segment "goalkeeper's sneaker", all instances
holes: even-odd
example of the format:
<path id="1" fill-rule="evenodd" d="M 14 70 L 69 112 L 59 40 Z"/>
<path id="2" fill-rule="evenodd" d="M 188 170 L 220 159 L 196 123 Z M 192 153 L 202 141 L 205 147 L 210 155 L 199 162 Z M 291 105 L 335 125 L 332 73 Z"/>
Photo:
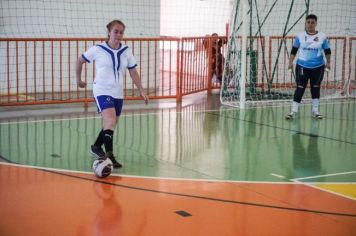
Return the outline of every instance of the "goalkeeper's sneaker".
<path id="1" fill-rule="evenodd" d="M 292 111 L 293 112 L 288 113 L 285 117 L 287 119 L 294 119 L 296 117 L 297 113 Z"/>
<path id="2" fill-rule="evenodd" d="M 105 153 L 101 147 L 97 147 L 93 145 L 91 145 L 90 152 L 91 153 L 93 157 L 98 159 L 99 158 L 105 157 Z"/>
<path id="3" fill-rule="evenodd" d="M 106 157 L 110 159 L 112 161 L 113 165 L 114 168 L 117 169 L 122 167 L 122 164 L 121 164 L 116 160 L 114 155 L 110 152 L 109 151 L 106 155 Z"/>
<path id="4" fill-rule="evenodd" d="M 322 115 L 318 112 L 312 112 L 312 117 L 316 119 L 322 119 L 325 117 Z"/>

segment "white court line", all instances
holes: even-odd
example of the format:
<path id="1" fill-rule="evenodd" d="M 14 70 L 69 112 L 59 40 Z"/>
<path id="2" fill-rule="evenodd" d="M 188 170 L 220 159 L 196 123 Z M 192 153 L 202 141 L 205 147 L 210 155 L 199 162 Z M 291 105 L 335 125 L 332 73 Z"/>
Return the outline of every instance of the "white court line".
<path id="1" fill-rule="evenodd" d="M 294 180 L 296 181 L 308 179 L 320 178 L 325 177 L 333 176 L 344 175 L 356 173 L 356 171 L 352 171 L 348 172 L 344 172 L 329 174 L 322 175 L 312 176 L 299 178 L 291 179 L 291 181 L 295 181 Z"/>
<path id="2" fill-rule="evenodd" d="M 341 184 L 356 185 L 356 182 L 308 182 L 306 183 L 315 184 L 336 184 L 334 185 Z"/>
<path id="3" fill-rule="evenodd" d="M 356 200 L 356 198 L 346 195 L 336 192 L 316 186 L 316 184 L 356 184 L 355 182 L 303 182 L 298 180 L 305 179 L 315 178 L 315 176 L 310 176 L 312 177 L 297 178 L 293 179 L 289 179 L 289 181 L 293 181 L 292 182 L 297 184 L 306 186 L 317 189 L 320 191 L 326 192 L 345 198 L 353 200 Z M 326 175 L 322 175 L 316 177 L 332 176 L 339 175 L 343 174 L 356 173 L 356 171 L 351 171 L 353 172 L 345 172 L 332 174 Z M 283 178 L 287 179 L 284 176 L 273 173 L 270 173 L 270 175 L 280 178 Z"/>
<path id="4" fill-rule="evenodd" d="M 271 175 L 278 178 L 285 179 L 287 178 L 284 176 L 273 173 L 270 173 L 270 175 Z"/>
<path id="5" fill-rule="evenodd" d="M 198 179 L 184 178 L 164 177 L 160 177 L 140 176 L 134 175 L 116 174 L 114 173 L 109 176 L 114 176 L 132 178 L 148 179 L 157 180 L 162 180 L 183 181 L 208 182 L 225 183 L 241 183 L 262 184 L 278 184 L 282 185 L 287 184 L 287 185 L 291 184 L 295 185 L 300 183 L 292 182 L 282 182 L 260 181 L 242 181 L 232 180 L 210 179 Z M 28 165 L 16 164 L 14 163 L 0 162 L 0 165 L 6 165 L 19 167 L 32 169 L 45 170 L 57 172 L 61 172 L 76 173 L 85 174 L 94 176 L 93 172 L 83 171 L 78 171 L 65 169 L 61 169 L 44 167 Z M 99 180 L 105 180 L 105 178 L 96 178 Z"/>
<path id="6" fill-rule="evenodd" d="M 173 177 L 160 177 L 140 176 L 130 175 L 120 174 L 122 175 L 117 175 L 123 177 L 137 178 L 150 179 L 167 180 L 186 181 L 206 182 L 226 183 L 246 183 L 265 184 L 282 184 L 280 185 L 287 184 L 297 184 L 299 183 L 291 182 L 282 182 L 262 181 L 251 181 L 233 180 L 213 179 L 204 179 L 202 178 L 198 179 Z"/>
<path id="7" fill-rule="evenodd" d="M 0 165 L 5 165 L 19 167 L 31 169 L 47 170 L 50 171 L 67 172 L 73 173 L 90 174 L 94 175 L 93 174 L 92 172 L 78 171 L 72 170 L 60 169 L 44 167 L 39 166 L 27 165 L 11 163 L 4 162 L 0 162 Z"/>
<path id="8" fill-rule="evenodd" d="M 185 178 L 161 177 L 139 176 L 134 175 L 116 174 L 113 173 L 109 176 L 125 177 L 130 178 L 145 179 L 160 180 L 183 181 L 203 182 L 222 183 L 229 183 L 236 184 L 241 183 L 260 184 L 264 184 L 287 185 L 303 185 L 307 186 L 342 197 L 347 198 L 352 200 L 356 200 L 355 198 L 341 194 L 325 189 L 312 185 L 312 183 L 306 183 L 295 180 L 290 182 L 282 182 L 260 181 L 242 181 L 211 179 L 197 179 Z M 32 169 L 45 170 L 59 172 L 77 173 L 89 175 L 94 176 L 93 172 L 83 171 L 79 171 L 64 169 L 51 168 L 45 167 L 26 165 L 12 163 L 0 162 L 0 165 L 6 165 L 19 167 Z M 103 178 L 97 178 L 97 180 L 106 180 Z M 322 184 L 329 184 L 327 181 Z M 282 175 L 277 175 L 280 176 Z M 329 182 L 332 183 L 334 182 Z"/>

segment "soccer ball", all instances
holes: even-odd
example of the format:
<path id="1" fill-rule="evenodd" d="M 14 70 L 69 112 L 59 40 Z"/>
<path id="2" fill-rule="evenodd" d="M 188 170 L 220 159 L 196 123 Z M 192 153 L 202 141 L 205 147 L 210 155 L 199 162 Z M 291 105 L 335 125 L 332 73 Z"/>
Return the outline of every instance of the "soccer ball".
<path id="1" fill-rule="evenodd" d="M 93 169 L 94 173 L 97 177 L 102 178 L 109 176 L 112 173 L 113 169 L 113 165 L 112 161 L 108 158 L 97 158 L 93 163 Z"/>

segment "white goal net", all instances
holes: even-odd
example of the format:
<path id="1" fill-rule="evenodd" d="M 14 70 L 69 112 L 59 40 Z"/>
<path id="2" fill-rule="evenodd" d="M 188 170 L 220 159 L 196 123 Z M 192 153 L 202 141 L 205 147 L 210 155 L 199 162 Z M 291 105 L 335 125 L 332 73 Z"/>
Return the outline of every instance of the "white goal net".
<path id="1" fill-rule="evenodd" d="M 228 49 L 226 55 L 224 74 L 221 89 L 221 104 L 242 107 L 246 104 L 272 104 L 283 101 L 292 101 L 295 87 L 295 73 L 288 70 L 288 60 L 293 43 L 295 35 L 304 30 L 305 17 L 309 14 L 315 14 L 318 18 L 317 29 L 327 34 L 332 53 L 331 58 L 331 71 L 325 73 L 321 88 L 321 99 L 329 99 L 349 97 L 355 97 L 355 65 L 356 5 L 355 1 L 349 0 L 324 1 L 308 0 L 294 0 L 290 1 L 268 0 L 263 1 L 253 0 L 236 0 L 232 10 L 230 25 L 230 32 L 228 40 Z M 302 100 L 307 101 L 311 94 L 308 87 Z"/>

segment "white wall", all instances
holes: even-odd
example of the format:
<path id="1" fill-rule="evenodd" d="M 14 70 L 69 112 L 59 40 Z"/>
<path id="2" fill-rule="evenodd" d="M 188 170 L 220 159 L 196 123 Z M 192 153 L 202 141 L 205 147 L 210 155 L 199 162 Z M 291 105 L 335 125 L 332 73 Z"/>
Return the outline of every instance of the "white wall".
<path id="1" fill-rule="evenodd" d="M 1 0 L 0 3 L 0 37 L 106 37 L 106 24 L 114 19 L 120 19 L 126 24 L 127 28 L 125 33 L 127 37 L 139 36 L 142 37 L 148 37 L 159 36 L 160 12 L 160 0 L 63 0 Z"/>
<path id="2" fill-rule="evenodd" d="M 160 34 L 166 36 L 203 36 L 215 32 L 221 35 L 225 35 L 226 31 L 226 25 L 229 21 L 231 10 L 231 0 L 161 0 L 161 27 Z"/>
<path id="3" fill-rule="evenodd" d="M 113 19 L 121 19 L 126 23 L 127 28 L 125 33 L 126 37 L 153 37 L 161 35 L 170 36 L 201 36 L 215 32 L 225 36 L 226 25 L 229 21 L 233 2 L 237 0 L 106 0 L 100 1 L 93 0 L 0 0 L 0 37 L 106 37 L 106 24 Z M 319 18 L 319 28 L 329 35 L 356 35 L 356 0 L 310 0 L 310 13 L 315 13 Z M 264 33 L 270 35 L 279 33 L 284 25 L 291 1 L 278 1 L 272 12 L 270 25 L 266 27 Z M 295 0 L 292 12 L 292 20 L 290 25 L 305 11 L 305 0 Z M 259 10 L 266 13 L 275 0 L 258 0 Z M 295 31 L 303 30 L 303 19 L 294 27 Z"/>

